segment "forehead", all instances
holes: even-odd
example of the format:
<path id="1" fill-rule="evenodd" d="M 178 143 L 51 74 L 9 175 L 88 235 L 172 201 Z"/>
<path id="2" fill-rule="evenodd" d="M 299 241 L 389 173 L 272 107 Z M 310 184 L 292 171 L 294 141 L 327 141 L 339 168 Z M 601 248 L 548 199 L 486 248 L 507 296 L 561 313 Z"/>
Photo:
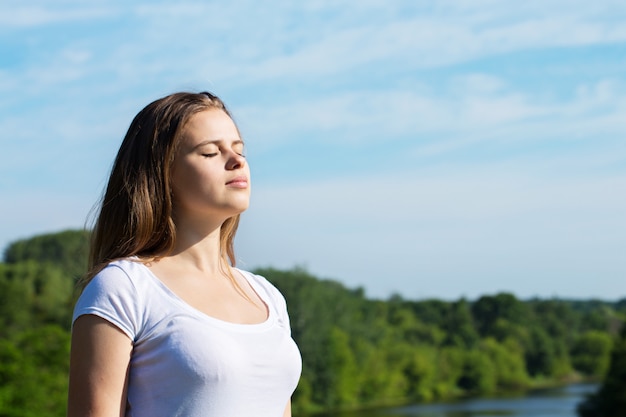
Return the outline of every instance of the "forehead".
<path id="1" fill-rule="evenodd" d="M 207 109 L 194 114 L 190 117 L 181 132 L 181 142 L 186 145 L 195 146 L 208 141 L 236 141 L 240 140 L 239 132 L 233 120 L 221 109 Z"/>

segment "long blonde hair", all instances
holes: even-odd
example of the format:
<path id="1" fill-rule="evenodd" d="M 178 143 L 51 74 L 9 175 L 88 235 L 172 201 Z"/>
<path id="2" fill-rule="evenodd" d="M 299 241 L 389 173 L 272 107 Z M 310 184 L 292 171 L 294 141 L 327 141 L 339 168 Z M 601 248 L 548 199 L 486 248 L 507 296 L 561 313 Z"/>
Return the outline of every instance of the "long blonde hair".
<path id="1" fill-rule="evenodd" d="M 84 285 L 109 263 L 115 260 L 134 256 L 155 260 L 170 253 L 175 246 L 176 230 L 172 215 L 173 211 L 170 178 L 171 167 L 180 139 L 181 131 L 191 116 L 201 111 L 218 108 L 232 117 L 221 99 L 210 93 L 183 93 L 169 95 L 150 103 L 135 116 L 121 145 L 114 163 L 93 230 L 88 266 L 88 273 L 83 281 Z M 220 229 L 221 258 L 235 267 L 234 240 L 239 222 L 239 214 L 225 220 Z"/>

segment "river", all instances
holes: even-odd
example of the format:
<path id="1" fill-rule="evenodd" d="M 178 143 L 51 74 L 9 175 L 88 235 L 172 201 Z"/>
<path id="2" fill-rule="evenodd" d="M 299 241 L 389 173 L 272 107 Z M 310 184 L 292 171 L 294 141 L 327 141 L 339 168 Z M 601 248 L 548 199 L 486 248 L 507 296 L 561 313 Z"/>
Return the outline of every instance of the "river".
<path id="1" fill-rule="evenodd" d="M 592 393 L 598 388 L 598 384 L 573 384 L 564 387 L 536 390 L 517 396 L 490 398 L 478 398 L 446 403 L 421 404 L 389 409 L 339 413 L 335 413 L 326 417 L 501 417 L 577 417 L 576 410 L 577 404 L 584 399 L 586 395 Z"/>

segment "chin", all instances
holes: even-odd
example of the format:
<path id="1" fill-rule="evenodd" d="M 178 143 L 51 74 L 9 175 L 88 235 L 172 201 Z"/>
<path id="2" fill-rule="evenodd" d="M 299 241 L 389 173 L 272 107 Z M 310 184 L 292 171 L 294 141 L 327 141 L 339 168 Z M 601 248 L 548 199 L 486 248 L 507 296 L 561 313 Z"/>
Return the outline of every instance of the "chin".
<path id="1" fill-rule="evenodd" d="M 249 206 L 249 203 L 244 203 L 246 204 L 242 204 L 234 205 L 232 208 L 233 216 L 236 215 L 240 214 L 247 210 Z"/>
<path id="2" fill-rule="evenodd" d="M 240 214 L 244 212 L 248 209 L 249 205 L 247 205 L 245 206 L 240 208 L 237 214 Z"/>

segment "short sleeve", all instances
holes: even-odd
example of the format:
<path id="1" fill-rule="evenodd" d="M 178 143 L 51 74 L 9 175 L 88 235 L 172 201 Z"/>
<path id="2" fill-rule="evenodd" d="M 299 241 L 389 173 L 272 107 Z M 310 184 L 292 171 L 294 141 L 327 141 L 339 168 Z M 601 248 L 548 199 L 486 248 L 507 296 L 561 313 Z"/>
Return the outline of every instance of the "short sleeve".
<path id="1" fill-rule="evenodd" d="M 277 288 L 272 285 L 270 293 L 274 301 L 275 306 L 277 310 L 279 318 L 284 324 L 291 334 L 290 321 L 287 308 L 286 301 L 284 297 Z"/>
<path id="2" fill-rule="evenodd" d="M 255 282 L 260 286 L 267 295 L 271 304 L 270 308 L 273 308 L 277 315 L 279 321 L 284 328 L 291 334 L 290 321 L 288 314 L 286 300 L 282 294 L 273 284 L 268 281 L 265 277 L 240 270 L 242 273 L 247 274 Z"/>
<path id="3" fill-rule="evenodd" d="M 140 328 L 141 318 L 138 293 L 131 279 L 125 271 L 116 265 L 109 265 L 96 275 L 86 286 L 75 305 L 72 322 L 75 322 L 78 317 L 89 314 L 98 316 L 112 323 L 127 335 L 131 340 L 136 341 Z"/>

